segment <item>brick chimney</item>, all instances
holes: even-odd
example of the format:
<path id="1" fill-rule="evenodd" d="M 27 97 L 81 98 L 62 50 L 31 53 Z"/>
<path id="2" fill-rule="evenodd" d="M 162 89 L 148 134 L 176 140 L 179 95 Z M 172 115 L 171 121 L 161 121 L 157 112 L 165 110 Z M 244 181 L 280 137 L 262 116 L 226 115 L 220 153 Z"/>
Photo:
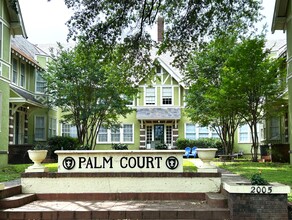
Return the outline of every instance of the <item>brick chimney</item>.
<path id="1" fill-rule="evenodd" d="M 163 40 L 164 24 L 164 18 L 162 17 L 158 17 L 157 20 L 157 40 L 158 42 L 162 42 Z"/>

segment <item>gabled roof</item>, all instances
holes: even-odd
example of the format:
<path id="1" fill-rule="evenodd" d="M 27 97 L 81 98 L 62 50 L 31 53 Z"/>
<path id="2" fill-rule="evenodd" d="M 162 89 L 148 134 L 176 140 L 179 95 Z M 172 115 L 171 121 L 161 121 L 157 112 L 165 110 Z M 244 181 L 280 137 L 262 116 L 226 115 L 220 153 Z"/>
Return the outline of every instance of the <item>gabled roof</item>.
<path id="1" fill-rule="evenodd" d="M 275 31 L 276 30 L 286 30 L 286 22 L 287 18 L 288 2 L 290 0 L 276 0 L 274 9 L 274 13 L 273 17 L 271 30 L 273 34 Z"/>
<path id="2" fill-rule="evenodd" d="M 181 86 L 185 87 L 185 85 L 183 81 L 183 75 L 180 70 L 172 65 L 172 63 L 174 59 L 170 54 L 169 52 L 161 54 L 162 55 L 157 55 L 157 49 L 152 49 L 151 52 L 151 56 L 153 60 L 157 60 L 161 66 L 162 67 L 176 80 Z"/>
<path id="3" fill-rule="evenodd" d="M 27 38 L 27 36 L 24 24 L 20 7 L 18 0 L 10 1 L 12 0 L 5 0 L 7 6 L 10 19 L 10 26 L 12 35 L 21 35 L 26 38 Z"/>
<path id="4" fill-rule="evenodd" d="M 11 37 L 11 43 L 12 53 L 16 54 L 16 55 L 26 59 L 26 61 L 37 68 L 42 68 L 39 64 L 35 57 L 38 55 L 49 56 L 48 54 L 47 54 L 35 45 L 32 44 L 26 39 L 21 36 L 13 36 L 15 37 Z"/>

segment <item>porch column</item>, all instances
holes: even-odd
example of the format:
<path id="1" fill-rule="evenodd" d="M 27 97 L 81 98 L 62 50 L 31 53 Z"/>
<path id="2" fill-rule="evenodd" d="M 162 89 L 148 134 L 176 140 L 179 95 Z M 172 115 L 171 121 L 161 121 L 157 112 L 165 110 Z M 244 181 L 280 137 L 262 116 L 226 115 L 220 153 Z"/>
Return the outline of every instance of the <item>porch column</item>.
<path id="1" fill-rule="evenodd" d="M 14 118 L 12 112 L 11 104 L 10 103 L 9 116 L 9 144 L 13 144 L 14 134 Z"/>
<path id="2" fill-rule="evenodd" d="M 146 149 L 146 142 L 145 144 L 146 140 L 146 136 L 145 138 L 146 133 L 145 130 L 145 126 L 141 127 L 140 125 L 140 149 Z"/>

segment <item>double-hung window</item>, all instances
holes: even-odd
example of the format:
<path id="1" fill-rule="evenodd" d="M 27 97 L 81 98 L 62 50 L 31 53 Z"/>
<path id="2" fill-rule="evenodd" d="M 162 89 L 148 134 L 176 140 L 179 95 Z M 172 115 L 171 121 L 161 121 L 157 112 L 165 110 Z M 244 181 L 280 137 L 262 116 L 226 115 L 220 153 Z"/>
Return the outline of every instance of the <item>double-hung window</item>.
<path id="1" fill-rule="evenodd" d="M 250 142 L 250 138 L 249 136 L 250 130 L 248 125 L 246 124 L 239 127 L 239 142 L 244 143 L 248 143 Z"/>
<path id="2" fill-rule="evenodd" d="M 165 105 L 171 105 L 172 103 L 172 88 L 170 87 L 162 87 L 162 104 Z"/>
<path id="3" fill-rule="evenodd" d="M 21 87 L 25 87 L 25 64 L 23 63 L 21 63 L 20 68 L 20 76 L 21 74 L 20 81 L 20 85 Z"/>
<path id="4" fill-rule="evenodd" d="M 56 133 L 57 127 L 57 120 L 54 118 L 50 118 L 49 123 L 49 137 L 53 137 L 56 136 L 57 132 Z"/>
<path id="5" fill-rule="evenodd" d="M 35 140 L 45 140 L 45 116 L 35 116 Z"/>
<path id="6" fill-rule="evenodd" d="M 16 84 L 17 84 L 18 73 L 17 71 L 18 67 L 18 63 L 17 59 L 13 58 L 12 63 L 12 82 Z"/>
<path id="7" fill-rule="evenodd" d="M 196 126 L 193 124 L 186 124 L 186 135 L 185 133 L 186 139 L 195 140 L 196 138 Z"/>
<path id="8" fill-rule="evenodd" d="M 132 124 L 124 124 L 123 127 L 123 142 L 133 142 L 133 128 Z"/>
<path id="9" fill-rule="evenodd" d="M 77 136 L 77 130 L 76 126 L 74 126 L 70 124 L 63 123 L 62 126 L 62 136 L 65 137 L 72 137 L 76 138 Z"/>
<path id="10" fill-rule="evenodd" d="M 37 70 L 36 79 L 36 92 L 40 93 L 44 93 L 45 91 L 46 82 L 45 81 L 42 77 L 40 72 L 38 71 Z"/>
<path id="11" fill-rule="evenodd" d="M 157 104 L 155 102 L 155 94 L 156 96 L 155 88 L 151 87 L 147 87 L 149 88 L 146 88 L 145 99 L 145 104 L 148 105 L 153 105 Z"/>
<path id="12" fill-rule="evenodd" d="M 280 138 L 280 122 L 279 117 L 273 117 L 272 119 L 271 117 L 270 124 L 270 139 L 275 140 L 279 140 Z"/>

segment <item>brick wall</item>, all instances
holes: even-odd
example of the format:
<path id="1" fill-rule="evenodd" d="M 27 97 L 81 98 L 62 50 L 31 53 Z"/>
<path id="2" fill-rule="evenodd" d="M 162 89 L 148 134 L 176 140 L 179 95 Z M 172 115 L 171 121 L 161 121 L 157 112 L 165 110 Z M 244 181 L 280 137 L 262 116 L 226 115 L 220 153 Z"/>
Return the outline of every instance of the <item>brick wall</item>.
<path id="1" fill-rule="evenodd" d="M 288 219 L 287 196 L 286 194 L 271 194 L 267 195 L 267 194 L 263 195 L 255 194 L 238 194 L 230 193 L 228 196 L 228 204 L 230 211 L 231 219 L 238 220 L 243 220 L 247 219 L 252 220 L 268 219 L 279 220 L 283 220 Z"/>

